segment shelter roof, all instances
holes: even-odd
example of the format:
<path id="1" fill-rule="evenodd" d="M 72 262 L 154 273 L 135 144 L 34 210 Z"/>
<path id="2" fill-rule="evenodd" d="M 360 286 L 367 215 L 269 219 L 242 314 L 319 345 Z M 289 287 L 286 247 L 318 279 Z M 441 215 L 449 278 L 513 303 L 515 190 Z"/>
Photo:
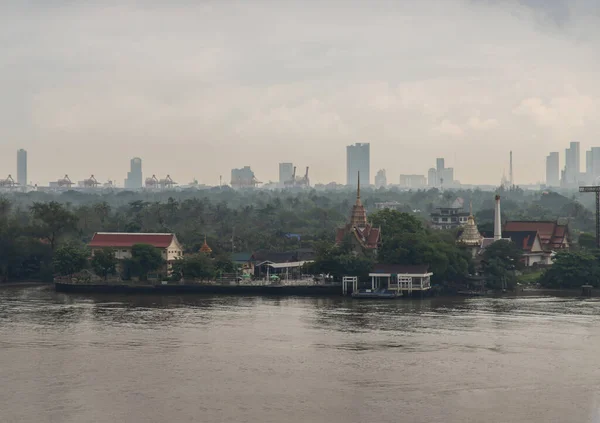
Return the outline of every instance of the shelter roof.
<path id="1" fill-rule="evenodd" d="M 424 275 L 429 273 L 428 265 L 410 265 L 388 264 L 377 264 L 372 268 L 371 274 L 379 273 L 382 274 L 411 274 Z"/>

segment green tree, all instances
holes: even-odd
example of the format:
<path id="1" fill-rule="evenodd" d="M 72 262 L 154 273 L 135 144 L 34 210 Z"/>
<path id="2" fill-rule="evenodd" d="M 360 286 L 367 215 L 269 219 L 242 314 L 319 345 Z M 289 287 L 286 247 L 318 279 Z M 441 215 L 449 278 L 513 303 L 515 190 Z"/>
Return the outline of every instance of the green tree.
<path id="1" fill-rule="evenodd" d="M 54 252 L 59 238 L 65 234 L 76 229 L 77 221 L 77 217 L 63 205 L 55 201 L 45 203 L 36 202 L 32 205 L 31 212 L 37 225 L 36 228 L 41 237 L 49 242 L 51 248 Z"/>
<path id="2" fill-rule="evenodd" d="M 231 273 L 235 272 L 236 268 L 229 255 L 225 254 L 219 254 L 214 258 L 213 262 L 215 275 L 221 275 L 225 273 Z"/>
<path id="3" fill-rule="evenodd" d="M 594 235 L 589 233 L 584 232 L 579 235 L 578 243 L 580 248 L 588 250 L 592 250 L 597 248 L 596 243 L 596 239 Z"/>
<path id="4" fill-rule="evenodd" d="M 545 271 L 540 280 L 542 286 L 550 288 L 578 288 L 582 285 L 588 284 L 596 287 L 600 286 L 600 263 L 597 251 L 594 253 L 586 251 L 563 251 L 556 254 L 553 265 Z"/>
<path id="5" fill-rule="evenodd" d="M 89 254 L 87 250 L 76 246 L 72 244 L 67 244 L 57 249 L 54 253 L 53 260 L 54 269 L 55 273 L 64 276 L 70 276 L 79 272 L 87 267 Z"/>
<path id="6" fill-rule="evenodd" d="M 522 252 L 514 242 L 507 240 L 498 240 L 490 245 L 484 250 L 482 263 L 483 273 L 486 279 L 487 286 L 497 289 L 502 288 L 513 289 L 516 284 L 516 276 L 515 271 L 523 268 L 522 257 Z"/>
<path id="7" fill-rule="evenodd" d="M 306 265 L 306 272 L 314 274 L 329 274 L 337 281 L 341 280 L 343 276 L 357 276 L 362 280 L 366 280 L 370 271 L 372 270 L 374 263 L 374 259 L 369 257 L 353 254 L 348 248 L 344 248 L 343 244 L 339 246 L 328 242 L 322 242 L 317 245 L 316 252 L 316 256 L 314 262 Z"/>
<path id="8" fill-rule="evenodd" d="M 115 255 L 115 251 L 111 249 L 101 249 L 95 251 L 91 260 L 91 266 L 94 271 L 97 275 L 102 277 L 106 280 L 110 274 L 114 274 L 116 270 L 117 260 Z"/>
<path id="9" fill-rule="evenodd" d="M 141 281 L 147 281 L 149 273 L 161 269 L 164 265 L 165 261 L 163 258 L 160 250 L 151 245 L 145 244 L 136 244 L 132 246 L 131 254 L 132 256 L 128 263 L 132 275 L 138 276 Z"/>
<path id="10" fill-rule="evenodd" d="M 215 268 L 212 260 L 205 254 L 200 253 L 186 256 L 178 260 L 173 263 L 173 272 L 187 279 L 200 279 L 202 280 L 214 278 L 215 274 Z"/>

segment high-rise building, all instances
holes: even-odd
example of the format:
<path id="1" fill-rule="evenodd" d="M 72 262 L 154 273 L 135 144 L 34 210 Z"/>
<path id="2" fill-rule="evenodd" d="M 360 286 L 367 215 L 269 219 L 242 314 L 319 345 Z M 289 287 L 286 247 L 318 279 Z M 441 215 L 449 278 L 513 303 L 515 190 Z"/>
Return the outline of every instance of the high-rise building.
<path id="1" fill-rule="evenodd" d="M 354 145 L 347 146 L 347 185 L 356 186 L 358 181 L 357 176 L 360 171 L 360 182 L 363 187 L 370 184 L 370 143 L 357 143 Z"/>
<path id="2" fill-rule="evenodd" d="M 453 168 L 445 168 L 445 158 L 436 158 L 436 169 L 430 169 L 428 173 L 428 185 L 431 187 L 446 187 L 454 185 L 454 172 Z"/>
<path id="3" fill-rule="evenodd" d="M 250 166 L 245 166 L 242 168 L 231 169 L 231 186 L 234 188 L 250 188 L 255 187 L 261 182 L 258 182 L 253 171 L 252 171 Z"/>
<path id="4" fill-rule="evenodd" d="M 27 184 L 27 152 L 23 149 L 19 149 L 17 152 L 17 183 L 24 188 Z"/>
<path id="5" fill-rule="evenodd" d="M 430 168 L 428 172 L 427 181 L 427 183 L 430 188 L 438 187 L 437 172 L 435 168 Z"/>
<path id="6" fill-rule="evenodd" d="M 130 170 L 127 175 L 125 182 L 125 189 L 139 189 L 143 187 L 142 161 L 140 158 L 136 157 L 130 160 Z"/>
<path id="7" fill-rule="evenodd" d="M 409 175 L 401 174 L 399 181 L 400 186 L 404 188 L 415 189 L 425 188 L 427 182 L 424 175 Z"/>
<path id="8" fill-rule="evenodd" d="M 551 152 L 546 158 L 546 185 L 552 187 L 556 187 L 560 185 L 559 159 L 559 152 Z"/>
<path id="9" fill-rule="evenodd" d="M 294 169 L 293 163 L 279 163 L 279 182 L 282 186 L 287 182 L 292 180 L 293 176 L 293 167 Z"/>
<path id="10" fill-rule="evenodd" d="M 586 158 L 585 165 L 585 170 L 586 168 L 584 180 L 586 184 L 594 179 L 593 178 L 593 165 L 592 154 L 592 150 L 588 150 L 590 151 L 586 151 L 585 160 Z"/>
<path id="11" fill-rule="evenodd" d="M 565 160 L 564 179 L 562 182 L 564 186 L 571 187 L 578 185 L 580 174 L 581 169 L 580 162 L 580 142 L 571 142 L 569 148 L 565 150 Z"/>
<path id="12" fill-rule="evenodd" d="M 600 147 L 593 147 L 588 151 L 586 153 L 586 183 L 595 185 L 600 177 Z"/>
<path id="13" fill-rule="evenodd" d="M 443 186 L 447 187 L 453 185 L 454 181 L 454 169 L 452 168 L 444 168 L 441 172 L 440 181 L 440 185 Z"/>
<path id="14" fill-rule="evenodd" d="M 440 175 L 445 168 L 445 162 L 444 158 L 437 158 L 436 161 L 436 170 L 438 173 Z"/>
<path id="15" fill-rule="evenodd" d="M 386 187 L 387 185 L 387 181 L 386 170 L 384 169 L 380 169 L 375 176 L 375 187 L 377 188 Z"/>

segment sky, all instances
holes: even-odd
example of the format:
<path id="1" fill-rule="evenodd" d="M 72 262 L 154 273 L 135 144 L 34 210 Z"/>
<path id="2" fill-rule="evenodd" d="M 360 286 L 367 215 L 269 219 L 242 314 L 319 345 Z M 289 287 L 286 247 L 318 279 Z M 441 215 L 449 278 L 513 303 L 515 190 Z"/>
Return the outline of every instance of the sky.
<path id="1" fill-rule="evenodd" d="M 513 150 L 515 183 L 544 181 L 546 153 L 558 150 L 564 163 L 564 151 L 570 141 L 581 141 L 581 152 L 600 143 L 600 3 L 596 0 L 317 0 L 219 0 L 121 0 L 117 1 L 33 0 L 4 0 L 0 8 L 0 178 L 16 172 L 16 149 L 25 148 L 29 155 L 29 180 L 43 185 L 66 174 L 77 181 L 94 174 L 100 181 L 111 179 L 122 185 L 132 156 L 142 157 L 144 176 L 169 174 L 182 185 L 194 179 L 211 186 L 230 179 L 230 168 L 250 165 L 260 181 L 278 180 L 278 162 L 294 162 L 301 169 L 309 165 L 312 183 L 345 182 L 345 146 L 358 142 L 371 142 L 371 183 L 377 169 L 386 169 L 389 183 L 397 183 L 400 174 L 425 174 L 438 157 L 444 157 L 462 183 L 497 184 L 508 167 L 509 150 Z"/>

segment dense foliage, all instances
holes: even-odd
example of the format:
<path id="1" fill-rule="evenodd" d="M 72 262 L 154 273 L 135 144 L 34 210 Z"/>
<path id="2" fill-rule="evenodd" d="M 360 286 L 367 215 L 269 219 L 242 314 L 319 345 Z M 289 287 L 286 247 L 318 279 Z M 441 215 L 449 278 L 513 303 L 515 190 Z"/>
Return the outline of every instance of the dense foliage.
<path id="1" fill-rule="evenodd" d="M 371 264 L 370 258 L 360 262 L 343 246 L 335 247 L 333 243 L 335 228 L 345 223 L 355 199 L 354 190 L 332 190 L 276 191 L 258 190 L 239 191 L 215 189 L 160 192 L 132 192 L 124 191 L 89 193 L 70 191 L 59 194 L 38 192 L 26 193 L 8 193 L 0 199 L 0 281 L 37 280 L 51 280 L 53 273 L 67 272 L 55 257 L 59 249 L 68 244 L 82 249 L 96 231 L 159 232 L 175 232 L 184 246 L 186 254 L 198 253 L 205 235 L 213 251 L 212 268 L 205 271 L 214 275 L 228 273 L 233 270 L 227 255 L 232 252 L 285 251 L 300 248 L 315 248 L 320 258 L 321 272 L 340 275 L 351 270 L 361 273 Z M 431 231 L 424 222 L 435 207 L 449 205 L 458 197 L 472 203 L 480 229 L 492 228 L 494 193 L 477 190 L 471 191 L 440 192 L 436 189 L 424 191 L 401 191 L 394 189 L 363 189 L 361 198 L 374 224 L 382 227 L 383 241 L 377 260 L 390 263 L 429 264 L 437 280 L 459 280 L 471 270 L 469 260 L 454 244 L 454 233 Z M 571 197 L 555 193 L 514 191 L 499 191 L 503 198 L 503 216 L 507 219 L 568 219 L 572 229 L 593 232 L 593 213 L 583 205 L 592 205 L 593 196 L 578 195 Z M 88 265 L 102 278 L 114 273 L 112 259 L 108 256 L 97 258 Z M 376 211 L 375 204 L 379 202 L 395 202 L 397 209 L 404 212 Z M 132 261 L 127 273 L 145 275 L 146 271 Z"/>
<path id="2" fill-rule="evenodd" d="M 435 282 L 456 282 L 464 280 L 469 271 L 470 255 L 456 246 L 456 233 L 452 232 L 431 230 L 425 227 L 422 221 L 413 215 L 385 209 L 372 214 L 371 220 L 374 225 L 380 227 L 385 235 L 384 242 L 378 253 L 378 262 L 392 264 L 426 264 L 435 275 L 431 278 Z"/>
<path id="3" fill-rule="evenodd" d="M 579 288 L 583 285 L 591 285 L 595 287 L 600 287 L 600 251 L 594 250 L 592 251 L 582 251 L 560 252 L 555 256 L 553 265 L 545 271 L 540 280 L 542 286 L 550 288 Z"/>
<path id="4" fill-rule="evenodd" d="M 486 279 L 486 284 L 488 288 L 497 289 L 514 289 L 516 282 L 516 271 L 523 269 L 522 253 L 514 243 L 506 240 L 500 240 L 493 243 L 486 248 L 483 253 L 482 267 L 483 273 Z"/>

